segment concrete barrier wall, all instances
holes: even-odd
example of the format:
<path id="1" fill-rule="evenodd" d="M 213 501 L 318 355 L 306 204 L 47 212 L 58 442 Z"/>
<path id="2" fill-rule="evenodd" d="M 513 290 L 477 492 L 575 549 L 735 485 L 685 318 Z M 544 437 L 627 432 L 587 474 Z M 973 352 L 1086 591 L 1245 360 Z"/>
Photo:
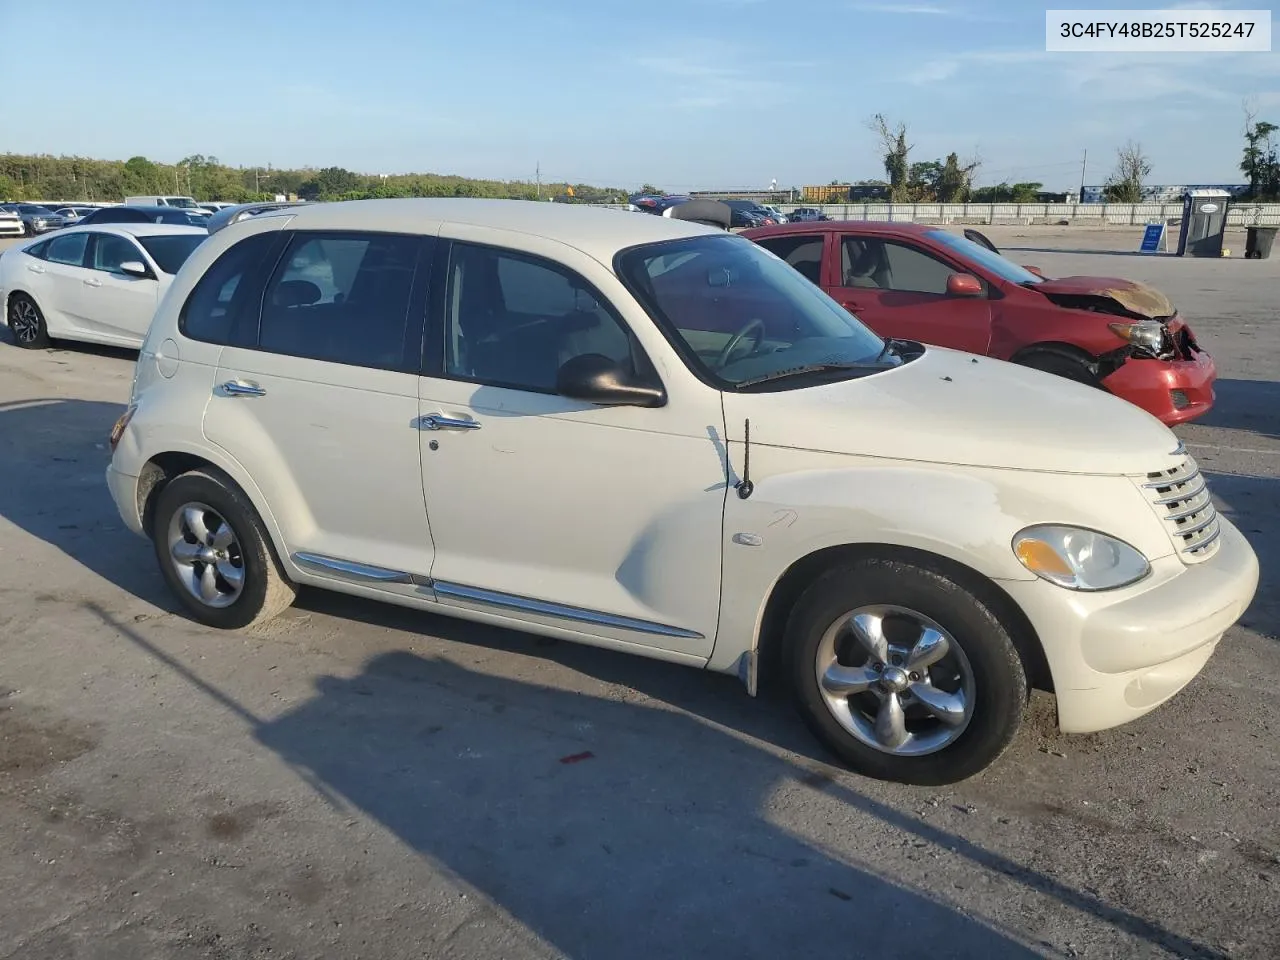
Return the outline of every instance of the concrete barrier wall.
<path id="1" fill-rule="evenodd" d="M 1063 220 L 1088 224 L 1140 226 L 1152 221 L 1174 221 L 1182 216 L 1182 204 L 1141 203 L 1135 204 L 1027 204 L 1005 203 L 990 204 L 886 203 L 862 204 L 816 204 L 778 205 L 785 215 L 800 206 L 819 209 L 834 219 L 948 223 L 1015 224 L 1054 223 Z M 1263 204 L 1233 204 L 1228 212 L 1228 227 L 1280 226 L 1280 203 Z"/>

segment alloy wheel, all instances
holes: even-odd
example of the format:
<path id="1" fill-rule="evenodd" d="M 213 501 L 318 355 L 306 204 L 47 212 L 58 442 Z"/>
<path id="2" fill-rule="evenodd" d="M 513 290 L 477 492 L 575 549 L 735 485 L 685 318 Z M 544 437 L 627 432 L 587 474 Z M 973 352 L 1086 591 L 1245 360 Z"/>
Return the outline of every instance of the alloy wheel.
<path id="1" fill-rule="evenodd" d="M 9 322 L 15 337 L 19 342 L 29 344 L 35 342 L 39 334 L 40 320 L 38 312 L 34 304 L 22 297 L 17 297 L 10 301 L 9 313 L 10 317 Z"/>
<path id="2" fill-rule="evenodd" d="M 191 595 L 204 605 L 215 608 L 224 608 L 234 603 L 243 591 L 245 579 L 244 558 L 240 543 L 232 527 L 217 511 L 203 503 L 194 502 L 186 504 L 172 514 L 168 528 L 168 543 L 170 559 L 179 581 Z"/>
<path id="3" fill-rule="evenodd" d="M 871 748 L 897 756 L 920 756 L 938 752 L 959 738 L 972 718 L 976 689 L 973 671 L 966 655 L 950 633 L 927 616 L 905 607 L 883 604 L 860 607 L 837 618 L 826 630 L 817 649 L 815 668 L 821 696 L 833 716 L 848 733 Z"/>

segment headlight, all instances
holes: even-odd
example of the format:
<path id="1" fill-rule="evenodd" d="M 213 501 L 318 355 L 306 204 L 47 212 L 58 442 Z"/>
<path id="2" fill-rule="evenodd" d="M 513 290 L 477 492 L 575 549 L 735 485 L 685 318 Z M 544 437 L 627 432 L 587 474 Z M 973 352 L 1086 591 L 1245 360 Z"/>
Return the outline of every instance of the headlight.
<path id="1" fill-rule="evenodd" d="M 1150 572 L 1150 564 L 1140 552 L 1128 544 L 1098 532 L 1078 527 L 1054 525 L 1038 525 L 1024 529 L 1014 537 L 1012 546 L 1016 556 L 1029 571 L 1046 580 L 1068 589 L 1083 591 L 1097 591 L 1119 588 L 1140 580 Z"/>
<path id="2" fill-rule="evenodd" d="M 1142 321 L 1133 323 L 1114 323 L 1108 324 L 1109 329 L 1122 339 L 1136 346 L 1147 350 L 1153 354 L 1158 355 L 1162 350 L 1164 345 L 1165 331 L 1164 325 L 1157 321 Z"/>

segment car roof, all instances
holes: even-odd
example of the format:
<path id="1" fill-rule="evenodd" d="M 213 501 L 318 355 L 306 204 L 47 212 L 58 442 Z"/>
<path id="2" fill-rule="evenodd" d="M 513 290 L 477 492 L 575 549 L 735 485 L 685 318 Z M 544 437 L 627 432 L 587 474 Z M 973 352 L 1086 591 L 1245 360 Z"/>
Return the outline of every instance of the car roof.
<path id="1" fill-rule="evenodd" d="M 706 235 L 726 235 L 724 230 L 691 222 L 586 205 L 530 201 L 459 198 L 416 198 L 359 200 L 309 204 L 265 212 L 243 223 L 275 216 L 290 216 L 289 229 L 312 230 L 361 230 L 431 234 L 442 224 L 470 225 L 553 240 L 578 249 L 607 264 L 619 250 L 640 244 Z"/>
<path id="2" fill-rule="evenodd" d="M 836 232 L 852 234 L 918 236 L 931 231 L 942 229 L 937 225 L 900 222 L 857 220 L 834 220 L 794 223 L 750 229 L 742 232 L 750 239 L 754 239 L 791 234 L 811 234 L 815 232 Z"/>
<path id="3" fill-rule="evenodd" d="M 203 227 L 174 224 L 161 224 L 149 223 L 105 223 L 63 228 L 52 235 L 59 236 L 72 233 L 91 232 L 114 233 L 122 235 L 139 237 L 185 235 L 207 236 L 207 232 Z"/>

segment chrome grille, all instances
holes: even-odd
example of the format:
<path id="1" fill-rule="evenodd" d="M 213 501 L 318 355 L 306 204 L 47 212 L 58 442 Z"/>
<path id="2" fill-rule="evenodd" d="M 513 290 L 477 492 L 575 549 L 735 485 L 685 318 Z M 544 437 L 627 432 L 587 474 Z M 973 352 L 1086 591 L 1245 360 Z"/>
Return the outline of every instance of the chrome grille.
<path id="1" fill-rule="evenodd" d="M 1185 562 L 1197 562 L 1208 558 L 1216 552 L 1221 531 L 1218 516 L 1205 480 L 1193 458 L 1189 457 L 1173 469 L 1148 474 L 1143 488 L 1157 512 L 1165 522 L 1174 544 Z"/>

